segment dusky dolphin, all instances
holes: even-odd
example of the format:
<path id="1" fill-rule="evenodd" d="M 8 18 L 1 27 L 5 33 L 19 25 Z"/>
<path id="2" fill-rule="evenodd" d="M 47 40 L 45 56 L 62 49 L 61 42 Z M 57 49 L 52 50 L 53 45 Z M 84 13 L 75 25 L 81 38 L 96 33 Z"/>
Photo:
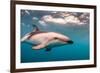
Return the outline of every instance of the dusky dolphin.
<path id="1" fill-rule="evenodd" d="M 54 32 L 52 32 L 40 31 L 38 27 L 35 25 L 33 26 L 36 27 L 35 30 L 30 33 L 26 34 L 23 38 L 22 36 L 21 42 L 23 42 L 23 41 L 32 45 L 33 47 L 31 48 L 38 50 L 39 49 L 46 48 L 46 51 L 50 51 L 52 48 L 62 46 L 68 44 L 73 44 L 73 41 L 68 37 L 62 34 Z"/>

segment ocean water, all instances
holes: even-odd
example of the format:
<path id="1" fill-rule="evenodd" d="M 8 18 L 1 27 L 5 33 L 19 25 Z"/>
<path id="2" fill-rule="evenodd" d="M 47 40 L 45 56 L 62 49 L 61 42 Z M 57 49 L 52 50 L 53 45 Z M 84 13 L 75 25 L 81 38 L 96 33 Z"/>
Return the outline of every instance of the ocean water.
<path id="1" fill-rule="evenodd" d="M 74 43 L 73 44 L 69 44 L 62 46 L 52 48 L 52 50 L 47 52 L 46 50 L 45 52 L 45 48 L 38 50 L 34 50 L 32 49 L 32 45 L 30 45 L 26 43 L 21 43 L 21 62 L 23 63 L 38 62 L 44 62 L 59 61 L 66 61 L 81 60 L 88 60 L 90 57 L 89 53 L 90 49 L 89 44 L 89 24 L 81 25 L 82 26 L 76 25 L 68 26 L 55 24 L 51 24 L 44 26 L 40 25 L 39 23 L 35 23 L 35 25 L 36 25 L 41 29 L 39 30 L 46 31 L 51 31 L 60 33 L 69 37 L 73 40 Z M 32 26 L 28 25 L 30 24 L 33 24 L 32 20 L 30 18 L 32 17 L 23 16 L 21 19 L 21 37 L 22 37 L 27 33 L 32 31 L 33 30 Z M 27 25 L 25 25 L 26 23 Z"/>

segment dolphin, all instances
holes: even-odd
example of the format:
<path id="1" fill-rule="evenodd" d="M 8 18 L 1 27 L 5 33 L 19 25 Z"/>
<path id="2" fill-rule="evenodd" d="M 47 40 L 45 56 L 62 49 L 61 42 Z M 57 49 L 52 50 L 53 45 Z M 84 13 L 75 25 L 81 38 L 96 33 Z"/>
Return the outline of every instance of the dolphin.
<path id="1" fill-rule="evenodd" d="M 39 30 L 39 28 L 35 25 L 32 27 L 36 27 L 34 28 L 36 29 L 31 32 L 27 34 L 23 37 L 22 36 L 21 42 L 27 43 L 33 46 L 32 48 L 36 50 L 43 49 L 41 48 L 46 48 L 46 51 L 50 51 L 52 48 L 66 45 L 67 44 L 73 44 L 73 42 L 69 37 L 59 33 L 53 32 L 48 32 Z"/>

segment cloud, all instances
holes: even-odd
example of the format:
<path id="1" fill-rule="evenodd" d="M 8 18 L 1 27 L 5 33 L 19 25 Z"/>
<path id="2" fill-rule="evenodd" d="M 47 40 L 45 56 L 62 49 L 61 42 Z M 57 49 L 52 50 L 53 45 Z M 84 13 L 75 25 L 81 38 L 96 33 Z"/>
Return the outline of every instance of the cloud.
<path id="1" fill-rule="evenodd" d="M 39 20 L 37 17 L 33 17 L 32 20 Z"/>
<path id="2" fill-rule="evenodd" d="M 47 23 L 52 23 L 65 24 L 66 23 L 64 19 L 60 18 L 54 18 L 50 15 L 46 15 L 42 17 L 42 21 L 46 22 Z"/>
<path id="3" fill-rule="evenodd" d="M 40 20 L 39 23 L 40 24 L 44 26 L 48 25 L 43 21 Z"/>
<path id="4" fill-rule="evenodd" d="M 81 14 L 76 13 L 64 12 L 57 12 L 59 13 L 55 12 L 55 14 L 49 15 L 44 15 L 41 19 L 42 22 L 47 23 L 52 23 L 64 25 L 70 25 L 68 24 L 72 25 L 70 24 L 75 25 L 81 25 L 89 23 L 89 14 L 85 13 L 79 13 Z"/>
<path id="5" fill-rule="evenodd" d="M 58 13 L 56 11 L 52 11 L 51 13 Z"/>

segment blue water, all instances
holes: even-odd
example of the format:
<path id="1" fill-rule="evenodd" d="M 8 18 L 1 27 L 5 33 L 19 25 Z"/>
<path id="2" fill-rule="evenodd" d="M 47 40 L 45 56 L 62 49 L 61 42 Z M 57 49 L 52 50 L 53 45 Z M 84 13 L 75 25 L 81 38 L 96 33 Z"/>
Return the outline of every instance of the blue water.
<path id="1" fill-rule="evenodd" d="M 52 50 L 47 52 L 46 50 L 45 52 L 45 48 L 40 50 L 34 50 L 32 49 L 32 45 L 30 45 L 26 43 L 21 43 L 21 61 L 22 63 L 35 62 L 42 62 L 57 61 L 65 61 L 80 60 L 88 60 L 90 55 L 89 54 L 89 49 L 90 51 L 89 46 L 89 24 L 80 26 L 64 26 L 55 24 L 51 24 L 46 26 L 45 27 L 38 23 L 35 23 L 35 25 L 38 25 L 41 30 L 47 31 L 51 31 L 60 33 L 70 37 L 74 42 L 74 43 L 70 45 L 71 44 L 63 45 L 65 46 L 56 47 L 52 48 Z M 32 19 L 31 21 L 32 16 L 24 15 L 25 16 L 21 15 L 21 37 L 27 33 L 32 31 L 32 28 L 30 24 L 33 24 Z M 27 24 L 23 26 L 22 23 Z M 38 18 L 41 15 L 37 15 Z"/>

